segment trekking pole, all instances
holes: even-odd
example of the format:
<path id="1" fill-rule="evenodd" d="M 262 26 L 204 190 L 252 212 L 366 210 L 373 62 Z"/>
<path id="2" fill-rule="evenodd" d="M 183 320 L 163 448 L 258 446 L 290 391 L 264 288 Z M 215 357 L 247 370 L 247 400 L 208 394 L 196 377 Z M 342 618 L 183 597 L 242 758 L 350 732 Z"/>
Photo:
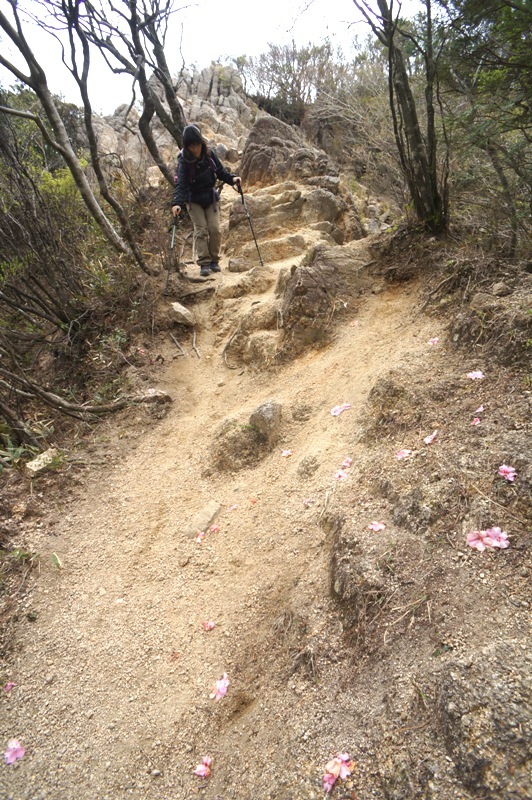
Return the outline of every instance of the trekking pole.
<path id="1" fill-rule="evenodd" d="M 173 253 L 176 233 L 177 225 L 177 216 L 174 216 L 172 224 L 168 230 L 172 230 L 172 234 L 170 248 L 168 264 L 166 281 L 165 288 L 162 295 L 167 295 L 169 292 L 169 282 L 171 269 L 173 261 Z"/>
<path id="2" fill-rule="evenodd" d="M 245 214 L 247 218 L 253 237 L 257 250 L 261 267 L 264 266 L 262 258 L 260 252 L 255 234 L 253 228 L 250 215 L 241 185 L 239 182 L 237 186 L 244 208 Z"/>

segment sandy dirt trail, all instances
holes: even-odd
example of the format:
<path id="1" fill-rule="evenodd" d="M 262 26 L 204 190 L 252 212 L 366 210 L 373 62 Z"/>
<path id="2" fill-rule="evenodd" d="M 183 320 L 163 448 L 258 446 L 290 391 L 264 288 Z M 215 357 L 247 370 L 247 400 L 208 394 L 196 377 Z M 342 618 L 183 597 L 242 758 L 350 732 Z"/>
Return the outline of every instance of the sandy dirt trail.
<path id="1" fill-rule="evenodd" d="M 318 621 L 327 600 L 327 538 L 318 523 L 321 510 L 344 486 L 333 478 L 345 455 L 357 459 L 356 422 L 373 383 L 389 369 L 424 357 L 434 325 L 414 316 L 415 288 L 369 291 L 360 302 L 359 314 L 339 326 L 334 344 L 271 373 L 255 375 L 246 370 L 227 370 L 215 341 L 215 321 L 210 321 L 212 300 L 198 309 L 204 320 L 197 339 L 203 356 L 172 359 L 157 383 L 175 399 L 167 418 L 145 428 L 141 417 L 131 423 L 129 447 L 113 464 L 91 467 L 80 496 L 64 505 L 34 537 L 43 565 L 27 601 L 38 620 L 22 626 L 11 679 L 18 685 L 2 703 L 2 737 L 22 739 L 28 755 L 14 767 L 1 769 L 0 796 L 16 800 L 117 800 L 124 798 L 183 800 L 199 794 L 209 798 L 322 797 L 311 754 L 322 746 L 319 738 L 306 748 L 308 783 L 293 794 L 287 788 L 294 766 L 285 750 L 285 738 L 296 725 L 301 696 L 283 676 L 272 677 L 270 639 L 290 593 L 304 589 L 309 615 Z M 233 474 L 207 474 L 213 433 L 224 419 L 249 413 L 268 399 L 283 404 L 283 436 L 276 450 L 256 467 Z M 209 533 L 197 544 L 187 529 L 194 515 L 214 499 L 222 506 L 218 533 Z M 193 769 L 208 752 L 214 759 L 213 776 L 205 783 L 193 775 Z M 212 687 L 225 671 L 230 681 L 227 697 L 218 702 L 208 698 Z M 330 686 L 315 687 L 314 701 L 325 720 Z M 297 467 L 306 456 L 315 456 L 319 467 L 304 481 Z M 298 404 L 309 408 L 308 419 L 296 422 L 290 412 Z M 329 409 L 347 401 L 352 408 L 335 418 Z M 50 563 L 50 553 L 58 552 L 64 567 L 58 571 Z M 206 633 L 201 622 L 215 620 L 217 628 Z M 290 458 L 281 457 L 282 448 L 293 450 Z"/>

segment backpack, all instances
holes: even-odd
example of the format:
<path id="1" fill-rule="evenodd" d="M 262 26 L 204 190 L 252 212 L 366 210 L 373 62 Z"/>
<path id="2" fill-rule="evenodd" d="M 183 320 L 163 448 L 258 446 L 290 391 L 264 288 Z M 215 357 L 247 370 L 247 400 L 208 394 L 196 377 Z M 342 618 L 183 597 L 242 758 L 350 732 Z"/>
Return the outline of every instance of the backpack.
<path id="1" fill-rule="evenodd" d="M 211 170 L 215 181 L 214 190 L 217 192 L 218 200 L 223 187 L 224 182 L 217 177 L 217 168 L 214 160 L 209 153 L 208 157 L 210 164 Z M 174 178 L 174 186 L 178 185 L 177 184 L 178 176 L 179 162 L 178 162 L 175 169 Z M 189 176 L 190 179 L 190 173 Z"/>

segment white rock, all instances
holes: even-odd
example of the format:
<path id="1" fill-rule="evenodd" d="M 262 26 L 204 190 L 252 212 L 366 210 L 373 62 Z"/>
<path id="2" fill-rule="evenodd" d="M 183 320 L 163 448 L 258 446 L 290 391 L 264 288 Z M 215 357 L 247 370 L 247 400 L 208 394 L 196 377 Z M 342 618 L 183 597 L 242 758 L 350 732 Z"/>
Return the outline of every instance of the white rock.
<path id="1" fill-rule="evenodd" d="M 54 448 L 51 448 L 40 454 L 34 459 L 28 462 L 25 467 L 26 473 L 30 478 L 33 478 L 39 474 L 47 470 L 60 455 L 58 450 Z"/>
<path id="2" fill-rule="evenodd" d="M 179 324 L 183 324 L 192 327 L 195 325 L 195 319 L 193 314 L 184 306 L 177 302 L 173 302 L 171 305 L 169 315 L 171 320 Z"/>

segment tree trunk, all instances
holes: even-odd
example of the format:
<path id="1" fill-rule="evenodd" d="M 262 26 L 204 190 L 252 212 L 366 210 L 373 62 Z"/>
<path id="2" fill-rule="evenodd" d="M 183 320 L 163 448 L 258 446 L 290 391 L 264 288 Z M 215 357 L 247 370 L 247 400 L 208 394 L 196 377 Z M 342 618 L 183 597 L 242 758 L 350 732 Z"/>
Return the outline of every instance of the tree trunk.
<path id="1" fill-rule="evenodd" d="M 119 235 L 105 215 L 91 188 L 80 163 L 71 145 L 66 129 L 60 116 L 48 86 L 45 72 L 37 61 L 33 52 L 23 35 L 17 10 L 16 3 L 12 0 L 11 4 L 18 28 L 14 29 L 3 13 L 0 11 L 0 26 L 11 40 L 25 60 L 30 72 L 29 76 L 24 75 L 2 56 L 1 63 L 8 69 L 20 80 L 32 89 L 37 96 L 52 128 L 58 146 L 87 207 L 108 241 L 120 252 L 130 256 L 131 252 L 129 248 Z"/>
<path id="2" fill-rule="evenodd" d="M 430 4 L 427 0 L 427 36 L 429 44 L 424 53 L 426 66 L 426 82 L 425 97 L 427 120 L 427 139 L 423 139 L 414 97 L 411 88 L 403 52 L 395 44 L 395 25 L 391 16 L 391 8 L 386 0 L 377 0 L 382 19 L 381 40 L 388 48 L 390 81 L 389 85 L 390 105 L 392 113 L 394 132 L 402 166 L 418 219 L 432 232 L 439 233 L 445 230 L 447 224 L 446 211 L 438 185 L 433 95 L 434 89 L 435 68 L 432 54 Z"/>
<path id="3" fill-rule="evenodd" d="M 91 161 L 101 194 L 115 212 L 120 223 L 123 233 L 140 268 L 147 274 L 151 273 L 138 247 L 130 227 L 128 218 L 123 208 L 110 191 L 101 166 L 97 139 L 93 124 L 92 108 L 89 96 L 87 83 L 90 63 L 90 55 L 88 41 L 79 23 L 76 7 L 75 13 L 77 18 L 69 18 L 69 30 L 75 30 L 81 43 L 83 58 L 83 67 L 80 75 L 76 65 L 74 40 L 71 36 L 72 64 L 71 73 L 78 84 L 84 108 L 84 120 L 89 146 Z"/>

